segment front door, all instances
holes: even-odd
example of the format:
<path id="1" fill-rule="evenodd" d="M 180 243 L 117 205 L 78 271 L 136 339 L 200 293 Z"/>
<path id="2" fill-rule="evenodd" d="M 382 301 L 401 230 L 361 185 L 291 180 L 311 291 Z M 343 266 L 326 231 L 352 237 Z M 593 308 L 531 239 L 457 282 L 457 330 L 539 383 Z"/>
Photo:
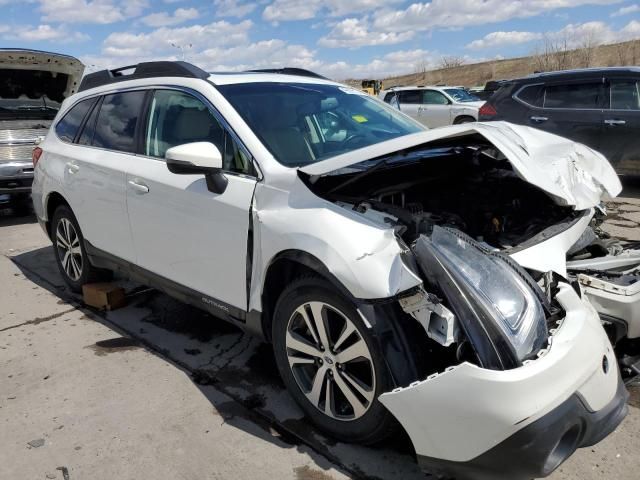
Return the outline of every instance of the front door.
<path id="1" fill-rule="evenodd" d="M 422 105 L 422 95 L 421 90 L 402 90 L 398 92 L 399 109 L 407 115 L 424 124 L 422 120 L 419 116 L 419 109 Z"/>
<path id="2" fill-rule="evenodd" d="M 610 95 L 610 107 L 604 111 L 602 143 L 601 151 L 609 160 L 617 173 L 636 176 L 640 175 L 640 80 L 629 78 L 627 79 L 613 79 L 609 81 Z"/>
<path id="3" fill-rule="evenodd" d="M 432 128 L 449 125 L 451 124 L 451 107 L 449 99 L 439 91 L 427 89 L 423 91 L 422 105 L 419 106 L 418 111 L 420 122 Z"/>
<path id="4" fill-rule="evenodd" d="M 144 136 L 143 154 L 132 161 L 127 171 L 127 203 L 138 265 L 151 272 L 202 294 L 202 301 L 224 309 L 226 304 L 245 311 L 247 307 L 247 246 L 249 231 L 249 212 L 256 181 L 250 157 L 218 119 L 217 115 L 203 100 L 180 90 L 163 89 L 155 91 L 149 105 Z M 199 141 L 207 141 L 216 145 L 223 155 L 223 167 L 229 183 L 222 194 L 210 193 L 203 174 L 181 175 L 170 173 L 164 161 L 164 154 L 169 147 Z"/>

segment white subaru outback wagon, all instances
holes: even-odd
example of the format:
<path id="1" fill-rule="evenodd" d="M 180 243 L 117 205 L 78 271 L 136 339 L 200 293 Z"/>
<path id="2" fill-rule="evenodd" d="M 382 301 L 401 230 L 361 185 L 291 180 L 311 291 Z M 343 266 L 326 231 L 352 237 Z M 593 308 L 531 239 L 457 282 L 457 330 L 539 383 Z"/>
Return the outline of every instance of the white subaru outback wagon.
<path id="1" fill-rule="evenodd" d="M 184 62 L 149 62 L 125 69 L 97 72 L 85 77 L 77 94 L 65 101 L 48 136 L 35 151 L 34 203 L 39 221 L 53 242 L 60 272 L 74 291 L 109 271 L 119 271 L 270 340 L 283 381 L 313 424 L 341 440 L 366 444 L 381 440 L 398 428 L 406 429 L 423 469 L 464 478 L 526 478 L 547 476 L 577 449 L 596 443 L 613 431 L 625 416 L 627 395 L 610 341 L 597 312 L 567 268 L 567 252 L 581 242 L 604 193 L 618 194 L 621 186 L 607 160 L 590 149 L 549 134 L 504 123 L 458 125 L 430 131 L 377 99 L 298 68 L 212 75 Z"/>

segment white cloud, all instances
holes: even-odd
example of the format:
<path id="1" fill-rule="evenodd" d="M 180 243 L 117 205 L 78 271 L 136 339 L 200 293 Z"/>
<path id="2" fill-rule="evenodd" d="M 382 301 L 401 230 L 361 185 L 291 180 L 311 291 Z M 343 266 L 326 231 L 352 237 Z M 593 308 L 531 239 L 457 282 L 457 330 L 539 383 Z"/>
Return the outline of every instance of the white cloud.
<path id="1" fill-rule="evenodd" d="M 373 25 L 376 29 L 395 32 L 460 27 L 493 23 L 504 21 L 515 18 L 523 18 L 535 16 L 545 12 L 558 9 L 590 4 L 613 4 L 621 0 L 486 0 L 481 2 L 474 0 L 433 0 L 428 3 L 415 3 L 403 9 L 397 10 L 382 10 L 375 13 Z"/>
<path id="2" fill-rule="evenodd" d="M 328 34 L 320 39 L 317 43 L 321 46 L 332 48 L 356 48 L 364 46 L 387 45 L 395 44 L 404 42 L 413 37 L 413 32 L 404 32 L 399 34 L 392 32 L 381 32 L 371 31 L 368 19 L 347 18 L 337 23 Z"/>
<path id="3" fill-rule="evenodd" d="M 391 4 L 400 2 L 402 0 L 294 0 L 274 0 L 271 4 L 266 7 L 263 12 L 263 19 L 274 22 L 296 20 L 304 20 L 314 18 L 322 12 L 327 11 L 330 16 L 337 17 L 358 13 L 372 11 L 383 7 L 387 7 Z"/>
<path id="4" fill-rule="evenodd" d="M 466 45 L 466 48 L 476 50 L 526 43 L 543 38 L 543 34 L 534 32 L 518 31 L 497 31 L 488 34 L 481 39 L 475 40 Z"/>
<path id="5" fill-rule="evenodd" d="M 8 40 L 16 40 L 24 42 L 40 42 L 45 41 L 57 43 L 64 43 L 85 41 L 89 39 L 88 35 L 78 32 L 71 32 L 63 25 L 56 27 L 45 24 L 41 24 L 36 27 L 28 25 L 14 26 L 10 27 L 4 26 L 0 26 L 0 31 L 3 35 L 2 38 Z"/>
<path id="6" fill-rule="evenodd" d="M 108 24 L 139 16 L 148 5 L 147 0 L 39 0 L 43 20 L 49 22 L 82 23 Z"/>
<path id="7" fill-rule="evenodd" d="M 640 38 L 640 22 L 633 20 L 621 29 L 617 31 L 612 29 L 610 26 L 603 22 L 597 21 L 578 24 L 569 24 L 562 29 L 556 32 L 551 32 L 548 34 L 549 38 L 564 42 L 565 40 L 569 48 L 575 48 L 590 44 L 606 44 L 630 40 Z"/>
<path id="8" fill-rule="evenodd" d="M 148 15 L 142 18 L 143 23 L 149 26 L 156 27 L 171 26 L 180 24 L 186 22 L 186 21 L 195 19 L 199 17 L 199 13 L 197 9 L 193 8 L 178 8 L 171 14 L 164 12 L 159 12 Z"/>
<path id="9" fill-rule="evenodd" d="M 217 17 L 235 17 L 240 18 L 246 16 L 257 8 L 257 2 L 244 2 L 237 0 L 214 0 L 215 13 Z"/>
<path id="10" fill-rule="evenodd" d="M 615 17 L 622 16 L 637 12 L 640 12 L 640 5 L 636 4 L 635 4 L 624 7 L 622 7 L 613 13 L 612 12 L 611 17 Z"/>

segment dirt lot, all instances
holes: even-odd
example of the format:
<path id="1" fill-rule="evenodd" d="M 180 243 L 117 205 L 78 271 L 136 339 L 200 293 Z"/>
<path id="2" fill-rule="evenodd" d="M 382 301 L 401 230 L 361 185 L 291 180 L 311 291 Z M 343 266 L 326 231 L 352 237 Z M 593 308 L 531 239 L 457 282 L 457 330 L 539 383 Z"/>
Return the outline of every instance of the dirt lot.
<path id="1" fill-rule="evenodd" d="M 4 479 L 220 479 L 224 478 L 321 480 L 345 478 L 408 479 L 426 478 L 414 464 L 410 443 L 401 435 L 374 449 L 338 443 L 315 432 L 292 401 L 278 378 L 270 347 L 207 315 L 150 289 L 124 282 L 129 294 L 129 306 L 107 314 L 83 307 L 78 297 L 66 290 L 56 268 L 50 243 L 32 217 L 16 218 L 5 210 L 0 215 L 0 477 Z M 551 479 L 637 479 L 640 468 L 640 393 L 632 390 L 630 413 L 619 429 L 599 445 L 579 451 L 553 475 Z M 622 198 L 610 202 L 607 230 L 628 240 L 640 240 L 640 182 L 627 184 Z"/>

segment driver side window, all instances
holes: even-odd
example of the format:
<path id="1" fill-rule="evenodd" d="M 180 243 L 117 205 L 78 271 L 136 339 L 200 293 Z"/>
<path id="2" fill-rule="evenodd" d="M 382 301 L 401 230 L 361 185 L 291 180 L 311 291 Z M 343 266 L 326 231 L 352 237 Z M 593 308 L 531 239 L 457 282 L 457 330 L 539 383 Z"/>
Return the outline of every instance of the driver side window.
<path id="1" fill-rule="evenodd" d="M 160 158 L 164 158 L 166 151 L 173 146 L 196 142 L 210 142 L 218 148 L 222 156 L 223 162 L 223 170 L 237 173 L 252 174 L 252 168 L 250 159 L 236 143 L 203 102 L 196 98 L 184 92 L 173 90 L 156 90 L 149 107 L 149 115 L 145 137 L 144 153 L 148 156 Z"/>

